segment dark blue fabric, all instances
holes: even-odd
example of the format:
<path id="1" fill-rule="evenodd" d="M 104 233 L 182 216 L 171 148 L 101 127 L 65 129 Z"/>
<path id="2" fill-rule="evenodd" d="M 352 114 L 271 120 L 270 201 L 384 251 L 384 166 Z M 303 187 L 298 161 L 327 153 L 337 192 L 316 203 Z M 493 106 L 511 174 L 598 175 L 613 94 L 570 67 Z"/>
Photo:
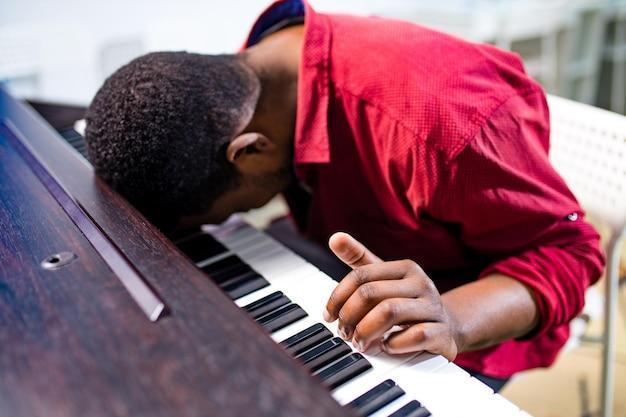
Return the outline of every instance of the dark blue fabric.
<path id="1" fill-rule="evenodd" d="M 261 37 L 266 30 L 284 20 L 305 16 L 305 8 L 302 0 L 285 0 L 275 5 L 263 13 L 253 28 L 249 38 L 248 47 L 253 45 L 260 41 Z"/>

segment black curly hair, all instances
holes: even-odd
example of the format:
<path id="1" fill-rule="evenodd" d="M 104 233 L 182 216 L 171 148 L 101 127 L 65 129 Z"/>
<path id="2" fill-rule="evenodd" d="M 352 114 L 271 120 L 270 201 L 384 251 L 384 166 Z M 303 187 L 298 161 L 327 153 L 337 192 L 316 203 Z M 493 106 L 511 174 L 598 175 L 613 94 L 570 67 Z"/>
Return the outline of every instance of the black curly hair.
<path id="1" fill-rule="evenodd" d="M 94 98 L 86 114 L 86 138 L 88 155 L 98 175 L 132 203 L 161 230 L 171 229 L 183 215 L 205 212 L 217 197 L 237 183 L 237 177 L 233 165 L 226 160 L 225 149 L 243 118 L 256 104 L 260 87 L 259 80 L 240 55 L 205 55 L 182 52 L 158 52 L 141 56 L 118 70 L 106 80 Z"/>

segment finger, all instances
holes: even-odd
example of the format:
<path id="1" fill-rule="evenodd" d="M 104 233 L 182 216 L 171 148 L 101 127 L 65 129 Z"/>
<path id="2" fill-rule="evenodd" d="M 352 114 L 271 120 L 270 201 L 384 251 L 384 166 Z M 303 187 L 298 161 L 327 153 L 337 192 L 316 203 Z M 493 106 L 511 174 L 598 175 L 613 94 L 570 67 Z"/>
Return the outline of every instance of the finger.
<path id="1" fill-rule="evenodd" d="M 440 322 L 426 322 L 416 324 L 409 327 L 392 335 L 383 343 L 382 347 L 387 353 L 394 354 L 400 354 L 412 352 L 427 351 L 433 354 L 445 356 L 450 361 L 454 360 L 457 354 L 457 348 L 449 329 L 448 325 Z"/>
<path id="2" fill-rule="evenodd" d="M 330 237 L 329 242 L 329 247 L 341 261 L 345 263 L 353 269 L 364 265 L 383 262 L 382 260 L 371 252 L 362 244 L 348 234 L 343 232 L 337 232 Z"/>
<path id="3" fill-rule="evenodd" d="M 356 325 L 353 336 L 355 346 L 362 351 L 367 350 L 370 345 L 379 340 L 394 326 L 408 323 L 436 321 L 439 317 L 439 310 L 426 298 L 409 299 L 405 298 L 394 298 L 384 300 L 366 314 L 360 322 Z"/>
<path id="4" fill-rule="evenodd" d="M 346 339 L 351 339 L 353 331 L 356 326 L 365 316 L 371 310 L 384 300 L 393 298 L 408 299 L 412 299 L 417 298 L 420 294 L 420 288 L 415 279 L 406 279 L 369 282 L 359 286 L 350 296 L 341 309 L 338 314 L 339 322 L 338 327 L 342 336 Z"/>
<path id="5" fill-rule="evenodd" d="M 392 261 L 362 266 L 355 269 L 346 275 L 332 292 L 328 300 L 324 317 L 326 321 L 331 322 L 337 319 L 339 312 L 349 297 L 355 292 L 357 288 L 365 283 L 384 280 L 395 280 L 403 278 L 406 274 L 412 271 L 417 271 L 419 267 L 414 263 L 410 261 Z"/>

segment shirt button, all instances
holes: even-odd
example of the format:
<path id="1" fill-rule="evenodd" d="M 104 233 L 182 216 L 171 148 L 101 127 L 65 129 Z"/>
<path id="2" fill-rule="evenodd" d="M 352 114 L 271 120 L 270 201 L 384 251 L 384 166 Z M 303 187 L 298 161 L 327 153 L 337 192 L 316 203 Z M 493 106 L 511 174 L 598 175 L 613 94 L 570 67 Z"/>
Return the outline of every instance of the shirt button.
<path id="1" fill-rule="evenodd" d="M 578 214 L 574 212 L 575 213 L 572 213 L 568 215 L 567 214 L 567 219 L 571 221 L 576 221 L 578 218 Z"/>

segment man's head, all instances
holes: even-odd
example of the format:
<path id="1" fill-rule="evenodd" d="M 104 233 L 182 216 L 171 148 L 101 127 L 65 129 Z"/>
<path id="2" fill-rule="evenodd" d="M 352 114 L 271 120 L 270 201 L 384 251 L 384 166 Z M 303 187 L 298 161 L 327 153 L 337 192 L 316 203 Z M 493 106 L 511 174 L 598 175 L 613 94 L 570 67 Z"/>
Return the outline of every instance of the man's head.
<path id="1" fill-rule="evenodd" d="M 220 221 L 232 211 L 245 210 L 263 203 L 278 191 L 282 185 L 274 182 L 274 175 L 284 176 L 284 160 L 275 163 L 274 142 L 258 131 L 246 131 L 254 116 L 261 89 L 259 77 L 241 55 L 203 55 L 180 52 L 159 52 L 140 57 L 121 68 L 105 81 L 88 109 L 86 136 L 89 157 L 99 175 L 123 195 L 159 227 L 169 229 L 178 224 L 181 218 L 196 218 L 202 221 Z M 259 153 L 263 158 L 252 158 Z M 240 158 L 243 153 L 252 156 Z"/>

